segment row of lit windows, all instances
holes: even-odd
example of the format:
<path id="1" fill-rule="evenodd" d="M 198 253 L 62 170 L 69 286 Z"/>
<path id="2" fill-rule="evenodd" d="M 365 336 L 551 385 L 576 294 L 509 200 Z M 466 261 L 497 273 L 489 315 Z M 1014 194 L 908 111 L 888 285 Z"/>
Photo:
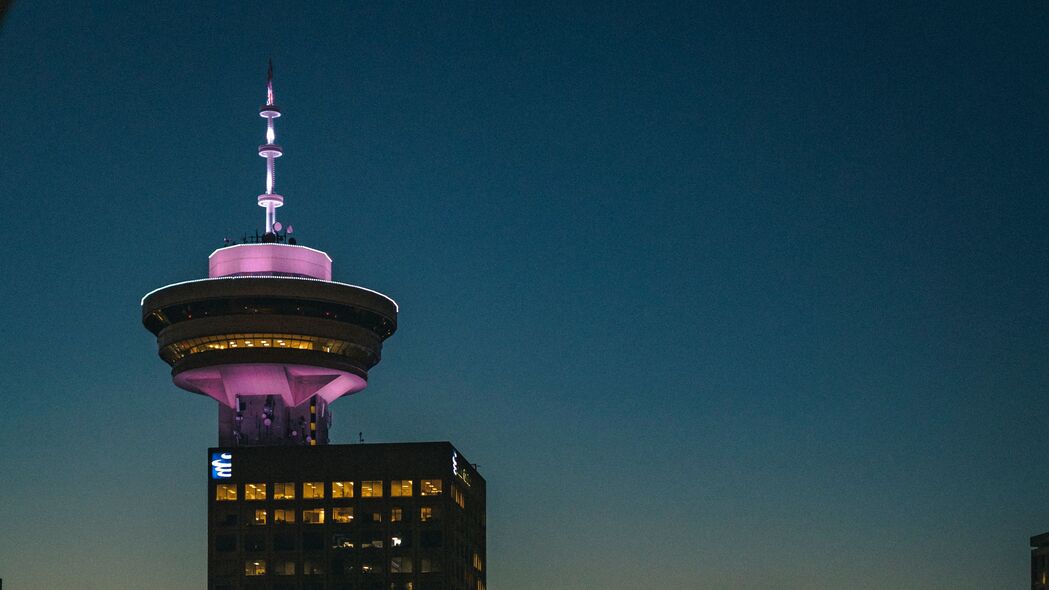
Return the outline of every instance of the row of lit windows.
<path id="1" fill-rule="evenodd" d="M 322 482 L 302 482 L 302 499 L 324 499 L 326 490 L 330 489 L 331 498 L 353 498 L 355 494 L 355 481 L 332 481 L 329 488 Z M 369 480 L 359 482 L 359 498 L 376 498 L 383 497 L 384 487 L 382 480 Z M 410 497 L 414 495 L 414 480 L 391 480 L 389 488 L 390 497 Z M 268 483 L 245 483 L 244 488 L 244 500 L 268 500 Z M 291 500 L 296 498 L 296 483 L 273 483 L 272 487 L 274 500 Z M 425 479 L 420 481 L 419 496 L 436 496 L 443 492 L 442 479 Z M 236 501 L 238 497 L 238 484 L 216 484 L 216 501 Z M 453 487 L 453 496 L 462 508 L 462 492 Z"/>
<path id="2" fill-rule="evenodd" d="M 342 524 L 352 523 L 354 519 L 354 507 L 334 507 L 329 512 L 324 508 L 302 509 L 302 522 L 308 524 L 324 524 L 326 520 L 326 515 L 330 514 L 331 522 Z M 271 511 L 266 509 L 255 509 L 249 524 L 253 525 L 282 524 L 294 524 L 296 520 L 296 511 L 289 509 L 275 509 Z M 419 507 L 419 522 L 427 522 L 434 519 L 434 507 Z M 404 509 L 397 507 L 390 510 L 390 522 L 402 522 L 405 518 Z M 369 522 L 382 522 L 383 512 L 372 512 L 365 515 Z"/>
<path id="3" fill-rule="evenodd" d="M 245 562 L 244 576 L 263 576 L 269 574 L 280 576 L 289 576 L 296 575 L 297 563 L 293 560 L 283 560 L 271 561 L 268 566 L 266 559 L 254 559 Z M 414 563 L 412 557 L 401 556 L 389 558 L 389 573 L 396 574 L 409 574 L 415 572 Z M 419 563 L 418 573 L 439 573 L 441 569 L 439 560 L 428 558 L 420 558 Z M 305 575 L 321 575 L 325 574 L 322 562 L 315 560 L 304 560 L 301 571 Z M 362 563 L 360 569 L 362 573 L 370 574 L 375 573 L 383 573 L 383 562 L 374 561 Z"/>
<path id="4" fill-rule="evenodd" d="M 160 350 L 160 356 L 169 363 L 174 363 L 186 356 L 208 351 L 244 348 L 281 348 L 318 351 L 339 355 L 350 356 L 355 352 L 360 353 L 360 346 L 347 341 L 303 335 L 267 333 L 240 333 L 234 334 L 215 335 L 183 340 L 166 346 Z"/>

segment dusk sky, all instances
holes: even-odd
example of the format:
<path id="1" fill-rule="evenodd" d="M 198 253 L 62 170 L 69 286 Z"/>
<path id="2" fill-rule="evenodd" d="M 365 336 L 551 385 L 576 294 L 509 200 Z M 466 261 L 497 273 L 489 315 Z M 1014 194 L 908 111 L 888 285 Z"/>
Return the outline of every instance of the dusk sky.
<path id="1" fill-rule="evenodd" d="M 399 325 L 364 391 L 334 403 L 333 442 L 452 441 L 488 482 L 488 585 L 491 590 L 688 588 L 717 589 L 1002 589 L 1028 586 L 1030 536 L 1049 530 L 1049 116 L 1049 5 L 1044 2 L 528 3 L 144 3 L 16 1 L 0 29 L 0 216 L 4 236 L 0 408 L 0 568 L 5 589 L 194 589 L 206 586 L 206 448 L 217 443 L 215 401 L 177 389 L 140 319 L 139 298 L 159 286 L 207 276 L 207 257 L 223 241 L 261 227 L 264 161 L 259 157 L 267 59 L 273 58 L 283 157 L 277 163 L 277 187 L 287 200 L 279 215 L 303 244 L 329 252 L 336 280 L 377 289 L 400 303 Z"/>

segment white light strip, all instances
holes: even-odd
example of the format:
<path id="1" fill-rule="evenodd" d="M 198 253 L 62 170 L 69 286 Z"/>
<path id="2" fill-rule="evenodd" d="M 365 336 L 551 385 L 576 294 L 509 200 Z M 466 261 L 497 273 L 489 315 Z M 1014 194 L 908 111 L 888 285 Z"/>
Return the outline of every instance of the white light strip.
<path id="1" fill-rule="evenodd" d="M 144 304 L 145 299 L 153 294 L 171 287 L 208 281 L 248 279 L 266 279 L 295 280 L 312 281 L 350 287 L 366 291 L 379 296 L 387 300 L 394 305 L 395 311 L 399 312 L 399 306 L 396 301 L 384 294 L 377 291 L 356 285 L 333 281 L 327 281 L 320 279 L 301 277 L 291 277 L 243 276 L 231 276 L 227 277 L 219 277 L 198 279 L 179 282 L 167 285 L 153 290 L 143 296 L 140 302 L 140 306 Z"/>

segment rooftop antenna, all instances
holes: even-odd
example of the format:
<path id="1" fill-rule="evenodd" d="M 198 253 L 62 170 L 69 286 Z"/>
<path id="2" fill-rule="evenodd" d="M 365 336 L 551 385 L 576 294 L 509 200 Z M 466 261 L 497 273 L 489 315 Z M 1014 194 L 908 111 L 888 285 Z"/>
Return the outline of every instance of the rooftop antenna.
<path id="1" fill-rule="evenodd" d="M 275 141 L 274 119 L 281 116 L 281 110 L 274 104 L 273 79 L 273 66 L 271 59 L 269 63 L 267 82 L 267 103 L 260 108 L 259 115 L 267 120 L 266 143 L 258 147 L 258 153 L 261 157 L 266 158 L 267 165 L 266 182 L 266 192 L 258 196 L 258 204 L 265 209 L 265 233 L 274 233 L 274 226 L 276 222 L 275 213 L 276 208 L 282 206 L 284 201 L 283 196 L 273 192 L 275 183 L 274 159 L 283 155 L 283 150 Z"/>

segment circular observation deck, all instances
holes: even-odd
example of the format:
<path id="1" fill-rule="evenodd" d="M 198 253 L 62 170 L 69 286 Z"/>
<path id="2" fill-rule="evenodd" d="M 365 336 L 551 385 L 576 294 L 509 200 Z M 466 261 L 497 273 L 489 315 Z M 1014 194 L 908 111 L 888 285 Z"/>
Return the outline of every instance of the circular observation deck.
<path id="1" fill-rule="evenodd" d="M 380 293 L 356 286 L 308 278 L 261 276 L 229 276 L 173 284 L 150 293 L 142 299 L 142 322 L 157 338 L 159 355 L 172 366 L 173 382 L 181 388 L 209 396 L 232 408 L 237 396 L 280 395 L 288 406 L 296 406 L 316 395 L 329 402 L 343 395 L 362 390 L 367 384 L 368 370 L 380 362 L 382 342 L 396 331 L 397 304 Z"/>

